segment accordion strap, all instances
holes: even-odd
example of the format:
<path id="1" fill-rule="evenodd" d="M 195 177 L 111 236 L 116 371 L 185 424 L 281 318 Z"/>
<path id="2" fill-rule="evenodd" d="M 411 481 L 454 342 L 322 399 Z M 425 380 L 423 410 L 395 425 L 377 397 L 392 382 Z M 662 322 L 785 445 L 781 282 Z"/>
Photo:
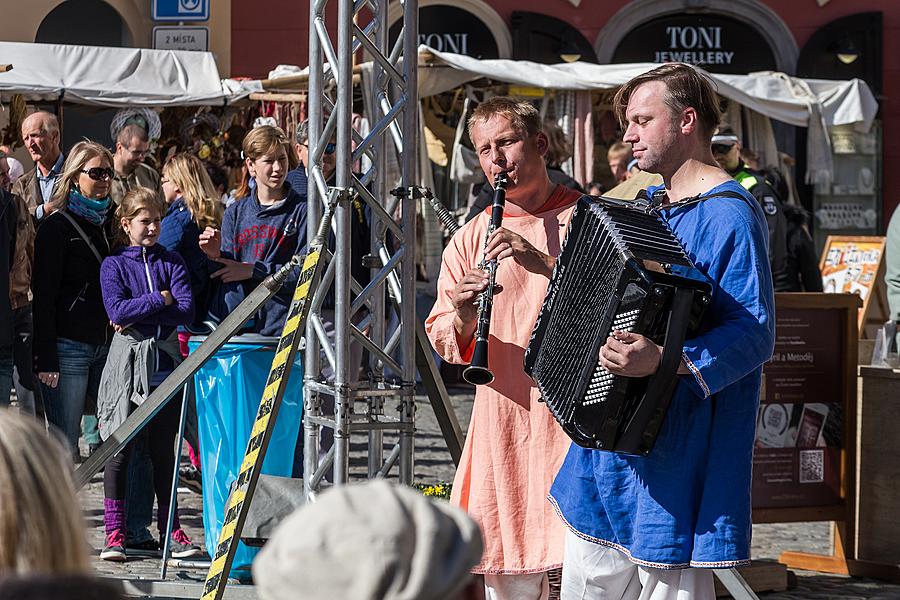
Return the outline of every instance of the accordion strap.
<path id="1" fill-rule="evenodd" d="M 657 210 L 665 208 L 680 208 L 700 203 L 713 198 L 729 198 L 741 200 L 745 202 L 753 208 L 753 206 L 748 198 L 744 194 L 729 190 L 725 190 L 707 195 L 700 195 L 686 198 L 678 202 L 663 206 L 660 203 L 665 194 L 654 194 L 651 200 L 651 205 L 653 210 Z"/>
<path id="2" fill-rule="evenodd" d="M 687 288 L 676 288 L 668 321 L 660 364 L 656 372 L 650 376 L 643 401 L 633 415 L 632 420 L 638 423 L 647 423 L 646 427 L 627 427 L 619 443 L 623 447 L 646 448 L 649 452 L 665 417 L 677 379 L 677 372 L 681 362 L 684 342 L 694 301 L 695 290 Z"/>

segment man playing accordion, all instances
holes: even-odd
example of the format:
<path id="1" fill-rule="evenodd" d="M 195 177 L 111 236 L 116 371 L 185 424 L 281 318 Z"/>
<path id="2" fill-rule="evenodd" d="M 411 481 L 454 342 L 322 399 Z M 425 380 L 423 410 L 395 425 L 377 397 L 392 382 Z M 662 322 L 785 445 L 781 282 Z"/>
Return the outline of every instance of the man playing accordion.
<path id="1" fill-rule="evenodd" d="M 641 170 L 662 174 L 664 185 L 646 190 L 650 196 L 665 194 L 660 212 L 693 262 L 709 279 L 714 292 L 698 334 L 684 343 L 677 384 L 655 446 L 648 456 L 629 456 L 572 445 L 551 489 L 551 499 L 567 527 L 562 585 L 562 599 L 711 600 L 715 598 L 711 568 L 726 568 L 749 563 L 751 527 L 751 461 L 762 366 L 771 357 L 774 341 L 774 299 L 766 245 L 767 227 L 762 210 L 754 198 L 717 165 L 710 151 L 710 139 L 719 121 L 718 99 L 705 75 L 684 64 L 666 64 L 631 80 L 618 91 L 613 105 Z M 662 348 L 637 333 L 613 332 L 600 351 L 600 363 L 614 374 L 635 377 L 651 375 L 658 369 Z"/>

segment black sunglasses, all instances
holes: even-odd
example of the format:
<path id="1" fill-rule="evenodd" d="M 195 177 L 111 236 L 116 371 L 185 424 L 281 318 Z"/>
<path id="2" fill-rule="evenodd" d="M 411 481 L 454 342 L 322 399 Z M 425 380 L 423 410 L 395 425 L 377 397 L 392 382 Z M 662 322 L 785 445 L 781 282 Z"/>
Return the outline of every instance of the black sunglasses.
<path id="1" fill-rule="evenodd" d="M 87 174 L 89 178 L 95 181 L 110 180 L 114 178 L 115 173 L 112 168 L 93 167 L 88 169 L 82 169 L 81 172 Z"/>
<path id="2" fill-rule="evenodd" d="M 326 143 L 324 150 L 324 154 L 330 155 L 335 153 L 336 149 L 336 144 L 334 143 L 328 143 L 327 145 Z M 299 144 L 306 147 L 309 147 L 308 144 Z"/>
<path id="3" fill-rule="evenodd" d="M 715 154 L 726 154 L 730 151 L 734 144 L 712 144 L 711 148 L 714 155 Z"/>

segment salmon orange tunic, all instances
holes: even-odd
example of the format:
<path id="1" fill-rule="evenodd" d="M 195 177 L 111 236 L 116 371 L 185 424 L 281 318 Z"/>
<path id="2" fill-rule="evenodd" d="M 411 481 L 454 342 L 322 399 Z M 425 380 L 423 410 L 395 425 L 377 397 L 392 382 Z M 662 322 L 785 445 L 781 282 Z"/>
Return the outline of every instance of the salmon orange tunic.
<path id="1" fill-rule="evenodd" d="M 485 545 L 482 561 L 473 571 L 477 573 L 502 574 L 539 573 L 562 565 L 565 530 L 546 497 L 569 446 L 569 440 L 544 403 L 539 402 L 539 390 L 523 369 L 523 357 L 550 279 L 527 271 L 509 257 L 498 265 L 496 280 L 502 291 L 494 294 L 488 353 L 489 367 L 496 376 L 491 384 L 476 388 L 473 410 L 459 466 L 454 480 L 451 502 L 467 511 L 481 527 Z M 490 218 L 489 208 L 460 228 L 443 253 L 436 303 L 426 322 L 426 330 L 435 349 L 448 363 L 468 364 L 474 344 L 460 349 L 453 323 L 455 314 L 450 295 L 459 280 L 482 260 L 484 239 Z M 557 257 L 574 207 L 581 194 L 558 185 L 544 206 L 533 214 L 503 217 L 502 227 L 522 236 L 541 252 Z"/>

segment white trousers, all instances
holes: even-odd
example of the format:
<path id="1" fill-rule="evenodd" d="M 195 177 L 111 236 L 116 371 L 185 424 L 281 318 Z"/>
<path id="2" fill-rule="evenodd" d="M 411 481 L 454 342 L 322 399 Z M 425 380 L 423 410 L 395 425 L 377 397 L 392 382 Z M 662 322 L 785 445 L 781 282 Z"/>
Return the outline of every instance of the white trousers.
<path id="1" fill-rule="evenodd" d="M 549 593 L 549 580 L 546 572 L 521 575 L 494 575 L 488 574 L 484 575 L 485 587 L 485 600 L 546 600 Z"/>
<path id="2" fill-rule="evenodd" d="M 587 541 L 567 530 L 562 577 L 561 600 L 715 600 L 714 582 L 712 570 L 688 568 L 667 570 L 640 566 L 633 563 L 622 553 L 614 549 Z"/>

